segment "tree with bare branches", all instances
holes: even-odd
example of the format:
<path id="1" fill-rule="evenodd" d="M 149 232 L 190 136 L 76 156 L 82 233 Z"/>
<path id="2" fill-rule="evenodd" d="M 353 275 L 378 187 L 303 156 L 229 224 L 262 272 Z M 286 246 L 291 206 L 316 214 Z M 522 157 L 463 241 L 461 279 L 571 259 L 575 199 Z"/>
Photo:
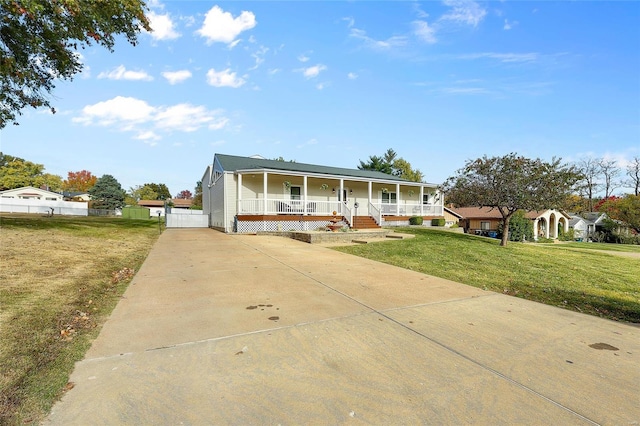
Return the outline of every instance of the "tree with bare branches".
<path id="1" fill-rule="evenodd" d="M 601 173 L 600 164 L 600 160 L 590 157 L 579 160 L 576 164 L 576 166 L 581 175 L 581 177 L 578 188 L 580 194 L 588 200 L 588 211 L 593 212 L 593 199 L 601 187 L 599 180 Z"/>
<path id="2" fill-rule="evenodd" d="M 599 161 L 600 172 L 604 180 L 603 185 L 605 192 L 605 198 L 608 198 L 612 195 L 613 191 L 621 186 L 621 181 L 616 178 L 622 173 L 615 160 L 601 158 Z"/>
<path id="3" fill-rule="evenodd" d="M 636 156 L 627 166 L 626 171 L 629 178 L 625 183 L 625 185 L 634 189 L 634 193 L 636 196 L 640 195 L 640 157 Z"/>

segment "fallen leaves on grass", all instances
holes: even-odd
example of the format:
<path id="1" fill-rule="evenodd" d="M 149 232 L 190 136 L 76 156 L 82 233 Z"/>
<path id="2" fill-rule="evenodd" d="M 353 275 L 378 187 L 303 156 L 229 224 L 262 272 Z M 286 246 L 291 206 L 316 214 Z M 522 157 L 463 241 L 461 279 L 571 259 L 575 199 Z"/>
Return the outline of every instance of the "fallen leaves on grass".
<path id="1" fill-rule="evenodd" d="M 118 271 L 112 273 L 112 278 L 111 280 L 112 284 L 115 284 L 125 280 L 131 279 L 135 274 L 135 270 L 126 267 Z"/>
<path id="2" fill-rule="evenodd" d="M 61 325 L 60 330 L 60 338 L 65 341 L 70 341 L 79 329 L 87 329 L 95 327 L 95 323 L 89 315 L 85 312 L 80 311 L 76 311 L 76 313 L 71 319 L 71 320 Z"/>

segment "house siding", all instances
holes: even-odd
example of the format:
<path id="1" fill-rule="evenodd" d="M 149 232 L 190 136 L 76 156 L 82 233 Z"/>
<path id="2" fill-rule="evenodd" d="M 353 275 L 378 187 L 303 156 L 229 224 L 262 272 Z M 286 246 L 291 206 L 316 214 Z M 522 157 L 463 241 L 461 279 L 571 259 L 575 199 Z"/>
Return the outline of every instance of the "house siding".
<path id="1" fill-rule="evenodd" d="M 234 222 L 237 211 L 237 204 L 236 200 L 237 194 L 237 176 L 232 172 L 225 172 L 222 178 L 218 182 L 224 181 L 224 192 L 223 197 L 219 201 L 219 205 L 217 199 L 212 200 L 216 206 L 222 210 L 222 221 L 225 232 L 234 232 Z M 225 206 L 223 209 L 220 208 L 220 203 Z M 224 198 L 225 202 L 222 201 Z"/>

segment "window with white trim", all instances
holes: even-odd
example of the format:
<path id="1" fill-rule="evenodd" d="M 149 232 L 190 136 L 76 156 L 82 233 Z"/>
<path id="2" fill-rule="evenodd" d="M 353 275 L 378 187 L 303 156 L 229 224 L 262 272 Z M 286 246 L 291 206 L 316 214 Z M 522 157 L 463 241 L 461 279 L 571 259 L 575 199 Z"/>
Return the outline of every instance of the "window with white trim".
<path id="1" fill-rule="evenodd" d="M 293 200 L 301 200 L 301 187 L 299 186 L 291 186 L 290 189 L 290 199 Z"/>

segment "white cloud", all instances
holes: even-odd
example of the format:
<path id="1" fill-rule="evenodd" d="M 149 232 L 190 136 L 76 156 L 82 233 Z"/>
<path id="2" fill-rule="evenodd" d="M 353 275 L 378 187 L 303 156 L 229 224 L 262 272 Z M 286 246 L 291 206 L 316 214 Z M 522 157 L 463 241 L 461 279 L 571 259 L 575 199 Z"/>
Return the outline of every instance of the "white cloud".
<path id="1" fill-rule="evenodd" d="M 429 44 L 433 44 L 437 42 L 437 38 L 435 36 L 436 30 L 425 21 L 418 20 L 413 22 L 414 28 L 414 34 L 423 41 Z"/>
<path id="2" fill-rule="evenodd" d="M 330 85 L 328 84 L 330 83 L 323 82 L 321 83 L 316 84 L 316 89 L 318 90 L 322 90 Z"/>
<path id="3" fill-rule="evenodd" d="M 258 68 L 264 61 L 265 57 L 269 50 L 268 48 L 264 46 L 260 46 L 258 50 L 251 54 L 252 58 L 254 58 L 255 62 L 254 66 L 248 69 L 250 70 L 254 70 Z"/>
<path id="4" fill-rule="evenodd" d="M 480 23 L 486 15 L 486 10 L 482 8 L 479 4 L 471 0 L 444 0 L 443 3 L 447 6 L 451 7 L 453 9 L 449 13 L 445 14 L 440 17 L 440 20 L 445 20 L 452 21 L 457 23 L 471 25 L 475 27 Z"/>
<path id="5" fill-rule="evenodd" d="M 269 69 L 268 74 L 270 75 L 274 75 L 280 72 L 282 70 L 278 68 L 273 68 L 275 69 Z"/>
<path id="6" fill-rule="evenodd" d="M 347 75 L 347 76 L 350 80 L 354 80 L 358 78 L 358 74 L 351 72 L 350 71 Z"/>
<path id="7" fill-rule="evenodd" d="M 148 74 L 144 71 L 136 71 L 126 70 L 125 65 L 121 65 L 110 71 L 106 72 L 102 72 L 98 75 L 98 79 L 102 79 L 104 78 L 112 80 L 120 80 L 143 81 L 150 81 L 154 78 Z"/>
<path id="8" fill-rule="evenodd" d="M 192 132 L 206 127 L 211 130 L 218 130 L 227 126 L 229 119 L 223 115 L 223 110 L 210 110 L 203 106 L 196 106 L 186 103 L 169 106 L 161 106 L 155 107 L 142 100 L 130 97 L 118 96 L 112 99 L 94 104 L 85 106 L 78 117 L 74 117 L 72 121 L 79 124 L 112 127 L 120 131 L 129 131 L 135 133 L 134 139 L 145 141 L 145 143 L 154 143 L 162 138 L 161 134 L 177 131 L 186 132 Z"/>
<path id="9" fill-rule="evenodd" d="M 230 68 L 218 72 L 214 69 L 210 69 L 207 73 L 207 80 L 208 84 L 217 87 L 229 87 L 236 88 L 240 87 L 245 84 L 246 80 L 241 77 L 238 77 L 235 72 L 231 72 Z"/>
<path id="10" fill-rule="evenodd" d="M 150 26 L 153 31 L 149 34 L 156 40 L 169 40 L 178 38 L 181 34 L 174 30 L 174 24 L 169 14 L 165 14 L 161 15 L 151 11 L 145 15 L 149 18 Z"/>
<path id="11" fill-rule="evenodd" d="M 87 125 L 92 124 L 107 126 L 117 123 L 129 129 L 134 123 L 140 123 L 151 120 L 157 109 L 149 105 L 144 101 L 135 98 L 118 96 L 110 100 L 96 103 L 92 105 L 88 105 L 83 108 L 81 116 L 73 118 L 71 121 Z"/>
<path id="12" fill-rule="evenodd" d="M 541 56 L 537 53 L 503 53 L 486 52 L 482 53 L 468 54 L 458 56 L 458 59 L 465 59 L 469 60 L 478 59 L 482 59 L 486 58 L 499 60 L 500 62 L 507 63 L 520 63 L 533 62 L 537 61 Z"/>
<path id="13" fill-rule="evenodd" d="M 206 13 L 203 25 L 196 33 L 207 39 L 208 44 L 215 42 L 232 43 L 241 32 L 254 28 L 256 24 L 255 16 L 252 12 L 246 11 L 241 12 L 239 16 L 235 18 L 228 12 L 224 12 L 220 7 L 216 5 Z"/>
<path id="14" fill-rule="evenodd" d="M 444 93 L 450 94 L 471 95 L 486 94 L 490 94 L 491 92 L 485 88 L 479 87 L 446 87 L 439 90 Z"/>
<path id="15" fill-rule="evenodd" d="M 321 72 L 327 69 L 328 68 L 324 65 L 320 64 L 306 68 L 300 70 L 307 79 L 314 78 L 318 76 Z"/>
<path id="16" fill-rule="evenodd" d="M 188 70 L 180 70 L 178 71 L 170 71 L 162 72 L 162 76 L 172 85 L 182 82 L 192 77 L 192 73 Z"/>
<path id="17" fill-rule="evenodd" d="M 304 62 L 302 63 L 309 61 L 310 58 L 307 56 L 303 54 L 300 54 L 297 59 L 301 62 Z"/>
<path id="18" fill-rule="evenodd" d="M 407 44 L 407 38 L 404 36 L 393 36 L 385 40 L 376 40 L 368 36 L 364 30 L 357 29 L 352 27 L 349 36 L 353 38 L 358 39 L 363 41 L 367 47 L 374 49 L 382 50 L 386 50 L 394 48 L 403 46 Z"/>
<path id="19" fill-rule="evenodd" d="M 342 18 L 342 20 L 347 22 L 347 27 L 350 28 L 354 26 L 355 24 L 355 20 L 351 17 L 346 17 Z"/>
<path id="20" fill-rule="evenodd" d="M 308 146 L 315 145 L 318 143 L 317 139 L 313 138 L 301 144 L 297 145 L 297 148 L 302 148 Z"/>
<path id="21" fill-rule="evenodd" d="M 154 118 L 157 128 L 165 130 L 191 132 L 195 131 L 205 126 L 216 130 L 225 126 L 228 122 L 228 118 L 215 118 L 219 111 L 209 111 L 203 106 L 194 106 L 187 103 L 183 103 L 168 107 L 163 109 L 156 114 Z"/>
<path id="22" fill-rule="evenodd" d="M 157 141 L 161 139 L 162 138 L 155 133 L 156 132 L 150 131 L 143 131 L 138 134 L 139 135 L 134 136 L 134 139 L 143 141 L 146 144 L 153 147 L 157 145 Z"/>
<path id="23" fill-rule="evenodd" d="M 510 30 L 519 23 L 517 22 L 519 21 L 513 21 L 511 22 L 510 23 L 508 19 L 505 19 L 503 29 L 506 30 Z"/>

